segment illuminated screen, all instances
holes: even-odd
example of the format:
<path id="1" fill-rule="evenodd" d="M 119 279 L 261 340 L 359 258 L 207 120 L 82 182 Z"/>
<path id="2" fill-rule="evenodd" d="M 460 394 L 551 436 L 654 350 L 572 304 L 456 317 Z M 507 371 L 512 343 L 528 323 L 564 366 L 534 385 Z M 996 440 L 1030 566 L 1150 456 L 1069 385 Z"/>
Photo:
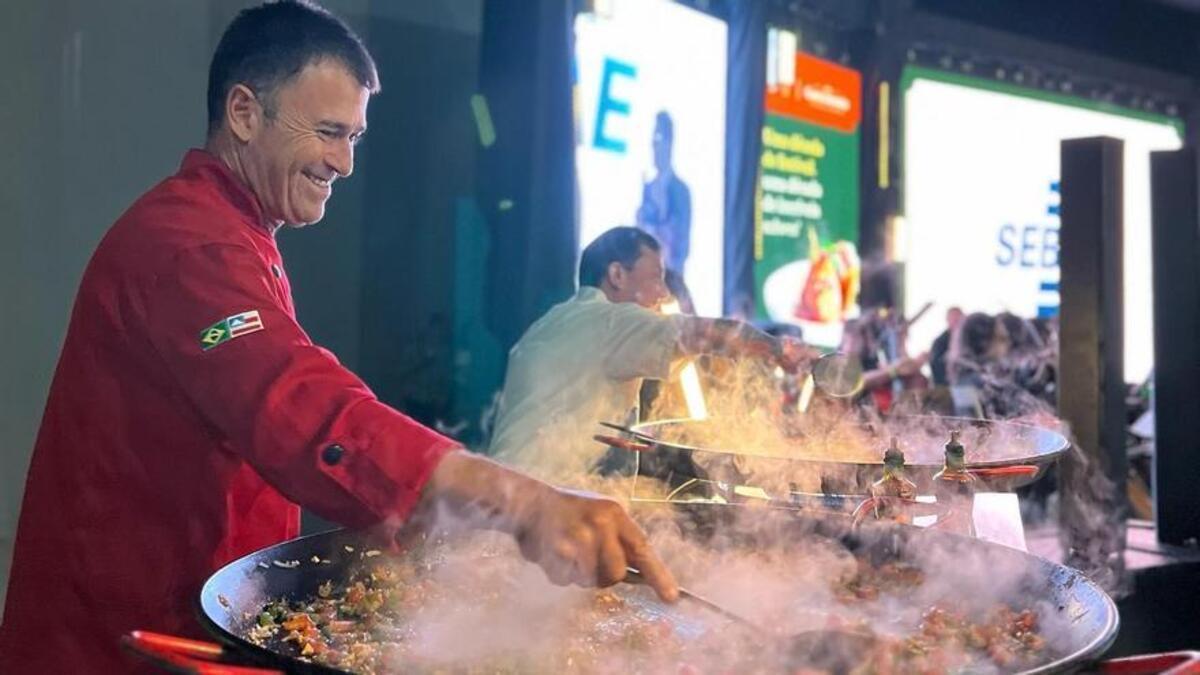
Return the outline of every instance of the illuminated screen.
<path id="1" fill-rule="evenodd" d="M 637 225 L 659 237 L 668 267 L 682 273 L 699 315 L 719 316 L 722 310 L 726 65 L 726 23 L 701 12 L 664 0 L 613 0 L 602 4 L 604 12 L 580 13 L 575 22 L 576 161 L 579 195 L 579 236 L 581 248 L 612 226 Z"/>
<path id="2" fill-rule="evenodd" d="M 786 31 L 772 29 L 769 35 L 766 96 L 755 226 L 755 276 L 758 317 L 801 326 L 806 342 L 825 347 L 838 347 L 845 320 L 858 314 L 857 294 L 861 267 L 856 249 L 859 229 L 859 126 L 861 114 L 861 76 L 854 70 L 795 51 L 795 39 Z"/>
<path id="3" fill-rule="evenodd" d="M 905 262 L 905 303 L 910 310 L 934 301 L 934 312 L 909 330 L 912 350 L 925 349 L 945 327 L 940 318 L 948 306 L 991 313 L 1007 310 L 1026 318 L 1058 315 L 1058 255 L 1060 142 L 1064 139 L 1107 136 L 1124 140 L 1124 272 L 1125 380 L 1135 382 L 1145 379 L 1153 365 L 1149 152 L 1181 148 L 1182 126 L 1177 120 L 1092 103 L 1088 101 L 919 68 L 907 68 L 904 75 L 904 207 L 907 225 L 901 245 Z"/>

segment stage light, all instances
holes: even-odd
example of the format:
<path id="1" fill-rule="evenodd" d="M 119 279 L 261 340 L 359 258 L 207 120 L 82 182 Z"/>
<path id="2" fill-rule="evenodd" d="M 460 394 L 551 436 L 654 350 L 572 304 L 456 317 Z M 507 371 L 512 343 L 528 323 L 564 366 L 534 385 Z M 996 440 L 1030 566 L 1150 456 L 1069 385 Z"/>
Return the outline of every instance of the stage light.
<path id="1" fill-rule="evenodd" d="M 476 94 L 471 96 L 470 101 L 470 105 L 476 125 L 479 138 L 481 145 L 486 148 L 492 146 L 496 140 L 496 134 L 485 95 Z"/>
<path id="2" fill-rule="evenodd" d="M 680 372 L 680 381 L 690 419 L 703 420 L 709 418 L 705 399 L 696 366 L 693 360 L 688 360 Z M 680 314 L 680 306 L 678 301 L 672 298 L 669 302 L 665 303 L 661 309 L 662 313 L 667 315 Z"/>

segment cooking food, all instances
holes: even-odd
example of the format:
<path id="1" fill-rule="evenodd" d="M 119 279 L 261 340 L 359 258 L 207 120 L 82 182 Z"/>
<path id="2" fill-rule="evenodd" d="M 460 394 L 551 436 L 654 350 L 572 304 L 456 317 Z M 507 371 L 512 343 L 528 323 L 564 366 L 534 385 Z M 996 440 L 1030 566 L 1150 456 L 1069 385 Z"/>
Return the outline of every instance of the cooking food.
<path id="1" fill-rule="evenodd" d="M 1037 613 L 1031 609 L 1017 610 L 1006 605 L 997 605 L 985 616 L 974 617 L 964 610 L 956 608 L 952 598 L 932 605 L 923 615 L 917 630 L 905 637 L 881 638 L 855 671 L 861 673 L 938 673 L 956 671 L 972 666 L 977 667 L 981 653 L 997 668 L 1003 671 L 1028 669 L 1042 662 L 1047 648 L 1046 641 L 1038 632 L 1039 625 Z M 918 567 L 900 562 L 889 562 L 875 567 L 860 560 L 856 572 L 841 579 L 833 591 L 840 602 L 849 604 L 876 601 L 883 593 L 902 594 L 910 592 L 924 583 L 924 574 Z"/>
<path id="2" fill-rule="evenodd" d="M 736 627 L 685 637 L 676 631 L 676 624 L 610 590 L 563 589 L 559 607 L 521 619 L 529 625 L 517 626 L 523 638 L 508 645 L 505 627 L 495 625 L 496 618 L 512 618 L 505 607 L 521 591 L 517 560 L 487 552 L 476 558 L 469 574 L 455 574 L 453 583 L 437 577 L 445 551 L 426 551 L 401 557 L 378 557 L 367 561 L 343 583 L 330 581 L 320 586 L 316 595 L 298 602 L 272 601 L 262 607 L 245 637 L 256 644 L 289 653 L 307 661 L 359 673 L 437 672 L 474 673 L 584 672 L 592 673 L 675 672 L 698 655 L 707 663 L 722 663 L 726 669 L 737 664 L 719 653 L 724 645 L 753 641 L 754 637 Z M 454 625 L 455 638 L 448 646 L 439 634 L 443 625 Z M 462 627 L 471 623 L 470 615 L 479 616 L 484 625 L 464 636 Z M 762 672 L 769 672 L 765 661 L 750 665 Z M 451 565 L 462 563 L 462 556 L 451 552 L 456 559 Z"/>
<path id="3" fill-rule="evenodd" d="M 841 603 L 850 603 L 877 600 L 882 592 L 900 593 L 910 590 L 924 583 L 924 573 L 916 566 L 897 561 L 889 562 L 876 566 L 859 559 L 855 573 L 843 576 L 834 586 L 834 595 Z"/>
<path id="4" fill-rule="evenodd" d="M 435 672 L 492 673 L 560 672 L 615 673 L 762 673 L 811 671 L 802 654 L 789 653 L 786 636 L 765 636 L 732 624 L 681 623 L 641 593 L 644 589 L 622 586 L 612 590 L 566 591 L 561 609 L 511 619 L 522 623 L 515 632 L 495 623 L 519 588 L 518 562 L 502 555 L 471 553 L 470 575 L 456 574 L 452 583 L 438 572 L 448 561 L 444 550 L 428 549 L 397 557 L 362 554 L 358 570 L 343 580 L 328 579 L 313 596 L 297 601 L 274 600 L 263 605 L 242 637 L 307 661 L 359 673 Z M 981 617 L 959 608 L 951 598 L 931 605 L 917 624 L 876 633 L 873 648 L 855 656 L 857 673 L 942 673 L 967 667 L 1005 673 L 1045 661 L 1046 643 L 1038 633 L 1038 616 L 1033 610 L 1000 605 Z M 859 558 L 829 591 L 850 610 L 912 594 L 926 582 L 920 568 L 897 560 L 875 565 Z M 830 611 L 824 626 L 870 631 L 862 618 L 843 618 Z M 439 627 L 454 625 L 454 642 L 439 642 Z M 462 628 L 472 615 L 480 618 L 478 629 L 463 635 Z M 517 633 L 526 639 L 508 642 Z"/>

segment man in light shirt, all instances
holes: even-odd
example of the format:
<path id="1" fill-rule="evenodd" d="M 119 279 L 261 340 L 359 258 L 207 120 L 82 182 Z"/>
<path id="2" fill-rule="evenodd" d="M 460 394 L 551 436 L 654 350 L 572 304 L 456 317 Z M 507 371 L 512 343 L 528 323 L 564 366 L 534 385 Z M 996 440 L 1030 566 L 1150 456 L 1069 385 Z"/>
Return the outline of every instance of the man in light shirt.
<path id="1" fill-rule="evenodd" d="M 638 392 L 643 378 L 667 379 L 674 363 L 690 355 L 711 354 L 735 358 L 750 357 L 766 359 L 792 371 L 815 353 L 792 338 L 776 339 L 743 322 L 659 313 L 659 305 L 668 297 L 661 246 L 653 236 L 635 227 L 617 227 L 603 233 L 581 255 L 578 292 L 535 322 L 512 349 L 490 448 L 496 458 L 556 482 L 571 482 L 594 471 L 606 448 L 592 439 L 599 421 L 629 424 L 637 419 Z"/>

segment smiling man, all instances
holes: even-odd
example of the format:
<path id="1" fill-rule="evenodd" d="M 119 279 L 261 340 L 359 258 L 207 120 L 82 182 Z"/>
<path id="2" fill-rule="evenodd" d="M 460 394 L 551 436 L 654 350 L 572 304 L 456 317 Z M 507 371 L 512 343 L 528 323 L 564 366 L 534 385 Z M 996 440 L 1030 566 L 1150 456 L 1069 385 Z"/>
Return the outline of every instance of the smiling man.
<path id="1" fill-rule="evenodd" d="M 341 21 L 311 4 L 284 1 L 244 10 L 227 29 L 212 60 L 208 92 L 209 129 L 205 149 L 188 151 L 179 170 L 138 199 L 104 236 L 83 276 L 31 461 L 0 639 L 0 673 L 128 673 L 133 665 L 118 648 L 122 633 L 135 629 L 197 635 L 194 603 L 204 578 L 233 558 L 298 535 L 300 505 L 347 526 L 395 528 L 416 512 L 446 509 L 515 536 L 523 553 L 559 583 L 612 584 L 624 577 L 627 563 L 640 567 L 663 598 L 674 598 L 675 584 L 629 516 L 615 502 L 563 492 L 474 454 L 383 404 L 327 351 L 313 344 L 296 321 L 288 280 L 274 236 L 282 226 L 298 227 L 321 220 L 332 187 L 354 169 L 354 147 L 365 131 L 368 99 L 379 88 L 374 64 L 362 44 Z"/>

